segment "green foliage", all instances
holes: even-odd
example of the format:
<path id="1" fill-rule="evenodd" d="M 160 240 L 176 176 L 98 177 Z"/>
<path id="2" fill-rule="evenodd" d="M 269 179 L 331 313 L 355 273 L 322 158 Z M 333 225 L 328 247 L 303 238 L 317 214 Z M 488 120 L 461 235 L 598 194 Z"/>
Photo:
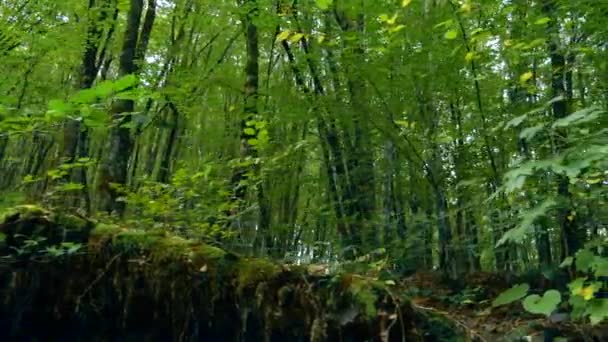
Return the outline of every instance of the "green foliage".
<path id="1" fill-rule="evenodd" d="M 316 0 L 316 3 L 319 8 L 323 10 L 327 10 L 332 5 L 333 1 L 334 0 Z"/>
<path id="2" fill-rule="evenodd" d="M 596 121 L 601 115 L 607 113 L 600 108 L 593 106 L 575 112 L 571 114 L 564 118 L 557 120 L 553 123 L 552 128 L 560 128 L 571 127 L 582 124 Z"/>
<path id="3" fill-rule="evenodd" d="M 152 227 L 165 229 L 175 233 L 201 239 L 227 239 L 235 233 L 224 228 L 225 221 L 222 213 L 230 209 L 231 202 L 225 197 L 224 182 L 216 178 L 216 172 L 211 165 L 207 165 L 204 170 L 193 174 L 188 174 L 187 170 L 183 169 L 176 171 L 172 184 L 166 184 L 148 181 L 143 183 L 138 192 L 126 194 L 125 201 L 131 205 L 130 223 L 141 228 Z"/>
<path id="4" fill-rule="evenodd" d="M 20 192 L 11 192 L 9 193 L 5 193 L 0 199 L 0 214 L 2 213 L 6 210 L 11 208 L 24 202 L 25 198 L 24 194 Z M 0 215 L 0 219 L 3 219 L 2 215 Z"/>
<path id="5" fill-rule="evenodd" d="M 249 145 L 253 146 L 253 147 L 258 150 L 262 149 L 269 144 L 269 133 L 267 127 L 267 121 L 252 120 L 246 121 L 246 126 L 243 130 L 245 134 L 249 137 L 247 141 Z"/>
<path id="6" fill-rule="evenodd" d="M 95 127 L 104 126 L 108 124 L 109 117 L 107 113 L 109 109 L 99 105 L 115 99 L 145 100 L 152 95 L 148 92 L 144 91 L 136 91 L 132 89 L 140 82 L 135 75 L 130 74 L 116 80 L 110 80 L 104 81 L 96 85 L 92 88 L 80 90 L 69 97 L 68 101 L 59 100 L 57 99 L 49 101 L 48 108 L 46 116 L 48 123 L 52 123 L 69 118 L 83 121 L 89 127 Z"/>
<path id="7" fill-rule="evenodd" d="M 488 302 L 486 294 L 488 290 L 480 286 L 476 286 L 474 287 L 467 287 L 463 290 L 455 294 L 443 295 L 438 297 L 444 302 L 447 303 L 451 306 L 460 307 L 474 307 L 478 305 L 484 305 Z"/>
<path id="8" fill-rule="evenodd" d="M 571 314 L 574 319 L 579 320 L 587 319 L 593 324 L 598 324 L 608 318 L 608 306 L 604 303 L 608 302 L 604 297 L 607 286 L 605 279 L 608 262 L 608 258 L 597 254 L 589 247 L 578 251 L 575 257 L 564 261 L 561 267 L 571 267 L 574 262 L 577 271 L 583 274 L 588 274 L 590 276 L 580 277 L 568 283 L 569 292 L 567 297 L 572 310 Z M 522 300 L 523 308 L 530 313 L 550 316 L 562 302 L 562 294 L 556 290 L 548 290 L 543 295 L 533 294 L 529 295 Z M 529 289 L 529 284 L 520 284 L 500 294 L 494 301 L 492 306 L 500 306 L 520 300 L 526 295 Z"/>
<path id="9" fill-rule="evenodd" d="M 526 128 L 520 132 L 520 137 L 529 140 L 542 131 L 546 137 L 558 134 L 555 129 L 569 129 L 565 146 L 569 146 L 556 154 L 550 155 L 545 158 L 522 162 L 505 173 L 502 191 L 507 194 L 514 194 L 524 188 L 532 177 L 545 177 L 548 173 L 557 176 L 563 175 L 568 177 L 570 184 L 578 187 L 584 184 L 588 184 L 588 180 L 605 168 L 608 157 L 608 150 L 603 143 L 608 142 L 603 133 L 600 116 L 604 111 L 596 107 L 590 107 L 575 112 L 561 119 L 557 120 L 550 126 L 541 124 Z M 506 232 L 499 241 L 498 246 L 510 241 L 510 242 L 521 243 L 534 225 L 540 218 L 551 214 L 550 210 L 564 207 L 563 198 L 555 198 L 549 195 L 536 207 L 523 210 L 520 214 L 520 223 L 514 228 Z M 510 121 L 505 127 L 514 127 L 520 125 L 530 113 Z M 600 194 L 596 193 L 590 200 L 597 199 Z M 584 128 L 578 128 L 579 125 L 591 125 Z"/>
<path id="10" fill-rule="evenodd" d="M 507 242 L 512 242 L 521 243 L 530 231 L 536 221 L 547 214 L 549 209 L 553 208 L 558 204 L 554 199 L 550 198 L 545 201 L 535 208 L 525 211 L 521 215 L 521 220 L 517 227 L 506 232 L 497 243 L 497 247 Z"/>
<path id="11" fill-rule="evenodd" d="M 106 2 L 119 10 L 115 18 L 112 8 L 104 18 L 99 7 L 107 1 L 81 2 L 7 0 L 0 9 L 0 207 L 41 202 L 93 216 L 106 223 L 136 228 L 143 233 L 120 237 L 158 242 L 158 234 L 148 239 L 143 235 L 170 231 L 189 238 L 220 243 L 248 253 L 287 259 L 294 263 L 331 262 L 331 268 L 361 273 L 379 281 L 394 281 L 394 273 L 405 274 L 436 269 L 448 277 L 466 278 L 468 272 L 556 268 L 558 255 L 568 255 L 562 266 L 577 269 L 584 281 L 573 300 L 580 317 L 601 317 L 596 299 L 584 300 L 608 269 L 598 245 L 579 250 L 585 243 L 603 238 L 606 217 L 608 143 L 606 83 L 605 8 L 599 2 L 554 0 L 548 7 L 535 0 L 525 7 L 513 1 L 344 1 L 322 0 L 297 2 L 241 1 L 158 1 L 150 35 L 141 27 L 128 28 L 129 0 Z M 531 309 L 546 314 L 553 296 L 528 299 Z M 524 285 L 496 301 L 497 305 L 523 299 Z M 453 302 L 475 301 L 474 287 Z M 137 36 L 137 45 L 126 48 L 125 31 Z M 373 298 L 363 290 L 363 303 Z"/>
<path id="12" fill-rule="evenodd" d="M 46 252 L 52 257 L 56 257 L 67 256 L 74 254 L 81 249 L 82 245 L 77 243 L 71 242 L 64 242 L 57 246 L 50 246 L 46 248 Z"/>
<path id="13" fill-rule="evenodd" d="M 495 307 L 512 303 L 521 299 L 527 295 L 529 288 L 529 284 L 519 284 L 506 291 L 502 293 L 493 301 L 492 305 Z"/>
<path id="14" fill-rule="evenodd" d="M 546 316 L 550 316 L 557 308 L 561 301 L 561 295 L 558 291 L 554 290 L 547 290 L 542 297 L 538 295 L 534 294 L 527 296 L 522 302 L 524 309 L 531 313 L 536 314 L 542 314 Z"/>
<path id="15" fill-rule="evenodd" d="M 355 298 L 357 302 L 363 306 L 363 310 L 364 316 L 368 318 L 375 317 L 377 314 L 376 303 L 378 299 L 377 295 L 375 294 L 374 289 L 365 279 L 361 278 L 353 277 L 353 281 L 350 285 L 350 291 Z"/>

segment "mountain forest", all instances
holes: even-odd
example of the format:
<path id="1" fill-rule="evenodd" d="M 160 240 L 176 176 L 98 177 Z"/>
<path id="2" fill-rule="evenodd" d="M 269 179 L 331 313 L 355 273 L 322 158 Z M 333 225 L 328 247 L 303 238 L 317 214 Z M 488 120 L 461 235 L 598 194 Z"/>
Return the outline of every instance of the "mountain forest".
<path id="1" fill-rule="evenodd" d="M 0 0 L 0 340 L 18 341 L 608 341 L 608 0 Z"/>

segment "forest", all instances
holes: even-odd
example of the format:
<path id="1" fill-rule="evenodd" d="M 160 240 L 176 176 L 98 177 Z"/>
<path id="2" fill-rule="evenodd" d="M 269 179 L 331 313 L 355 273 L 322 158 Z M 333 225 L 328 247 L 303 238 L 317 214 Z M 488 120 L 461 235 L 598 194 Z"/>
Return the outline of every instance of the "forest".
<path id="1" fill-rule="evenodd" d="M 0 0 L 0 341 L 608 341 L 608 0 Z"/>

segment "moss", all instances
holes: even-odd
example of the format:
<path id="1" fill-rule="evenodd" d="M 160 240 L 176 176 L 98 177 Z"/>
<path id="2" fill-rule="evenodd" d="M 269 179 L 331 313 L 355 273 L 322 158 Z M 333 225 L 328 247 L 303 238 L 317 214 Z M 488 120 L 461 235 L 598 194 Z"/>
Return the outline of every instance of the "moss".
<path id="1" fill-rule="evenodd" d="M 0 224 L 0 230 L 5 236 L 4 242 L 0 247 L 5 250 L 7 246 L 22 252 L 24 248 L 30 253 L 42 251 L 48 247 L 53 247 L 65 242 L 81 244 L 87 242 L 89 234 L 93 227 L 93 223 L 87 219 L 72 215 L 63 213 L 54 213 L 35 205 L 21 205 L 8 210 Z M 27 240 L 34 240 L 39 242 L 34 249 L 27 245 Z"/>
<path id="2" fill-rule="evenodd" d="M 56 259 L 30 265 L 23 272 L 24 282 L 33 283 L 28 277 L 34 277 L 36 284 L 53 284 L 28 290 L 39 300 L 26 309 L 40 314 L 15 319 L 13 313 L 24 308 L 16 300 L 9 309 L 0 308 L 0 322 L 26 326 L 47 339 L 50 332 L 43 329 L 51 319 L 54 331 L 74 331 L 74 316 L 82 317 L 83 329 L 76 332 L 88 334 L 87 340 L 98 334 L 99 340 L 117 339 L 115 335 L 107 336 L 109 330 L 113 334 L 145 332 L 149 336 L 159 336 L 158 340 L 177 340 L 194 333 L 203 340 L 232 340 L 257 341 L 266 339 L 323 341 L 328 340 L 362 340 L 377 336 L 378 317 L 376 310 L 378 305 L 389 311 L 401 302 L 406 324 L 394 335 L 397 341 L 400 331 L 406 332 L 408 340 L 419 340 L 416 327 L 425 326 L 426 330 L 442 334 L 451 328 L 433 317 L 419 315 L 404 301 L 394 302 L 387 293 L 385 284 L 368 277 L 345 274 L 330 276 L 313 272 L 302 266 L 282 266 L 267 259 L 245 258 L 204 243 L 181 238 L 163 231 L 130 229 L 110 224 L 98 224 L 88 235 L 90 253 L 83 254 L 66 262 Z M 78 231 L 93 226 L 88 220 L 61 214 L 53 215 L 39 208 L 20 208 L 31 221 L 14 214 L 9 221 L 0 224 L 8 240 L 16 230 L 26 227 L 36 234 L 39 228 L 43 234 L 60 234 L 70 230 Z M 11 279 L 0 277 L 0 292 L 12 296 Z M 107 327 L 125 327 L 125 331 L 114 331 Z M 76 299 L 80 311 L 72 313 Z M 145 258 L 143 263 L 132 262 Z M 65 324 L 55 330 L 58 323 Z M 442 326 L 433 329 L 429 325 Z"/>
<path id="3" fill-rule="evenodd" d="M 66 229 L 82 231 L 89 230 L 92 226 L 92 222 L 84 218 L 72 215 L 61 214 L 57 214 L 53 217 L 53 221 L 57 224 L 60 225 Z"/>
<path id="4" fill-rule="evenodd" d="M 213 246 L 200 243 L 191 245 L 188 254 L 188 258 L 194 263 L 198 265 L 202 262 L 213 261 L 217 261 L 222 259 L 228 254 L 223 250 Z"/>
<path id="5" fill-rule="evenodd" d="M 113 236 L 112 241 L 112 246 L 123 252 L 150 250 L 154 249 L 155 246 L 158 245 L 160 240 L 164 238 L 164 234 L 145 230 L 134 230 L 124 230 Z"/>
<path id="6" fill-rule="evenodd" d="M 0 216 L 0 221 L 4 221 L 7 218 L 16 214 L 19 214 L 20 218 L 24 219 L 28 219 L 45 216 L 50 216 L 50 212 L 40 206 L 28 204 L 26 205 L 21 205 L 13 207 L 7 210 L 1 218 Z"/>
<path id="7" fill-rule="evenodd" d="M 91 237 L 105 237 L 110 236 L 112 237 L 125 230 L 118 225 L 114 224 L 98 223 L 92 231 L 91 233 Z"/>
<path id="8" fill-rule="evenodd" d="M 124 231 L 125 229 L 115 224 L 97 223 L 89 235 L 89 248 L 96 249 L 102 248 L 107 243 L 113 239 L 113 237 Z"/>
<path id="9" fill-rule="evenodd" d="M 274 263 L 265 259 L 242 259 L 238 264 L 236 269 L 238 286 L 237 287 L 238 291 L 241 292 L 246 288 L 250 287 L 259 283 L 270 279 L 278 273 L 280 272 L 280 268 Z"/>
<path id="10" fill-rule="evenodd" d="M 347 310 L 352 310 L 353 307 L 356 308 L 359 314 L 366 319 L 371 319 L 377 316 L 377 307 L 381 298 L 389 294 L 385 285 L 376 279 L 349 273 L 344 273 L 333 276 L 331 282 L 333 285 L 329 295 L 327 304 L 338 311 Z"/>
<path id="11" fill-rule="evenodd" d="M 190 253 L 190 242 L 182 237 L 167 235 L 169 236 L 161 236 L 156 240 L 152 241 L 153 244 L 150 250 L 150 256 L 153 261 L 169 263 L 169 267 L 178 269 L 184 266 L 184 262 L 187 261 Z"/>
<path id="12" fill-rule="evenodd" d="M 90 232 L 94 229 L 94 224 L 89 220 L 78 216 L 66 214 L 57 214 L 52 216 L 52 220 L 53 224 L 59 229 L 63 229 L 63 233 L 64 235 L 63 240 L 71 242 L 78 242 L 82 243 L 86 242 L 89 238 Z"/>

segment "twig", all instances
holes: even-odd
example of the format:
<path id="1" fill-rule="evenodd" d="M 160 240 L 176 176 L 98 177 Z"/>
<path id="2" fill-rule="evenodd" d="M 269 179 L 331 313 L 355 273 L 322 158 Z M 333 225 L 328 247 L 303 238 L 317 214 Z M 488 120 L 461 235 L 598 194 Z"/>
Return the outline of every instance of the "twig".
<path id="1" fill-rule="evenodd" d="M 110 260 L 104 269 L 89 286 L 85 289 L 83 293 L 77 297 L 76 303 L 76 307 L 75 312 L 79 312 L 80 305 L 83 298 L 85 296 L 90 292 L 93 288 L 108 272 L 113 263 L 122 255 L 122 253 L 118 253 Z"/>
<path id="2" fill-rule="evenodd" d="M 403 316 L 400 305 L 400 302 L 388 287 L 387 286 L 386 290 L 394 304 L 395 304 L 396 309 L 398 318 L 399 319 L 402 337 L 402 342 L 406 342 L 406 334 Z M 393 323 L 395 322 L 394 320 Z"/>
<path id="3" fill-rule="evenodd" d="M 487 340 L 473 329 L 463 322 L 456 319 L 448 317 L 448 313 L 434 308 L 421 306 L 412 302 L 412 306 L 417 309 L 428 311 L 438 314 L 455 323 L 463 329 L 468 334 L 470 338 L 476 338 L 483 342 L 487 342 Z"/>

